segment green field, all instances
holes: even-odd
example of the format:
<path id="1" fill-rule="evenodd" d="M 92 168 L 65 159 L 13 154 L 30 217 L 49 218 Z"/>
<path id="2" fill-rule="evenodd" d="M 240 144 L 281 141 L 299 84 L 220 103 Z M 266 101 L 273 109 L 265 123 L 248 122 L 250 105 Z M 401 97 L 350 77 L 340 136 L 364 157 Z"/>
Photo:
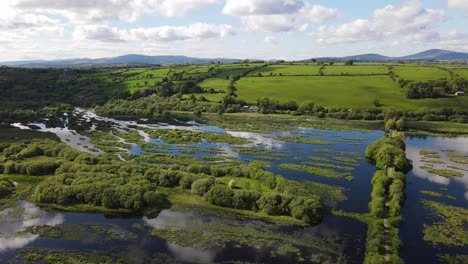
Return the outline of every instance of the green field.
<path id="1" fill-rule="evenodd" d="M 412 65 L 404 66 L 398 65 L 400 66 L 394 66 L 394 73 L 400 77 L 406 80 L 415 81 L 421 81 L 436 80 L 440 79 L 449 78 L 450 76 L 448 72 L 443 70 L 436 67 L 422 66 L 414 66 Z"/>
<path id="2" fill-rule="evenodd" d="M 325 75 L 363 75 L 380 74 L 384 75 L 388 74 L 389 70 L 388 71 L 388 66 L 384 65 L 375 65 L 370 64 L 366 65 L 362 65 L 344 66 L 334 65 L 330 66 L 326 66 L 324 70 L 323 71 Z"/>
<path id="3" fill-rule="evenodd" d="M 138 91 L 150 90 L 145 92 L 151 95 L 166 77 L 171 81 L 176 94 L 178 87 L 191 82 L 206 90 L 226 91 L 231 77 L 235 75 L 238 79 L 234 84 L 237 89 L 238 98 L 244 100 L 250 104 L 255 104 L 259 98 L 266 97 L 284 102 L 293 101 L 300 103 L 310 101 L 322 106 L 335 106 L 353 108 L 375 107 L 374 100 L 378 100 L 383 108 L 394 107 L 410 111 L 446 107 L 452 107 L 465 110 L 468 106 L 467 97 L 453 97 L 453 91 L 436 99 L 406 99 L 404 91 L 389 75 L 389 67 L 393 66 L 394 73 L 406 81 L 421 81 L 450 79 L 450 71 L 466 79 L 468 75 L 468 68 L 463 65 L 383 64 L 373 63 L 356 63 L 351 66 L 346 66 L 341 63 L 328 64 L 308 63 L 245 63 L 172 66 L 118 69 L 112 68 L 104 68 L 81 70 L 72 70 L 63 75 L 60 70 L 48 70 L 46 74 L 27 70 L 4 69 L 0 77 L 0 82 L 9 83 L 12 79 L 17 84 L 3 95 L 2 106 L 7 108 L 19 101 L 25 102 L 37 99 L 66 102 L 81 105 L 101 104 L 111 98 L 133 94 Z M 196 98 L 204 97 L 213 102 L 219 102 L 227 93 L 195 93 Z M 181 97 L 186 98 L 192 97 L 189 92 Z M 458 89 L 463 90 L 463 82 Z"/>
<path id="4" fill-rule="evenodd" d="M 468 68 L 457 68 L 453 69 L 449 69 L 453 72 L 466 79 L 468 79 Z"/>
<path id="5" fill-rule="evenodd" d="M 338 106 L 354 108 L 365 107 L 372 107 L 374 99 L 379 99 L 380 103 L 387 107 L 392 106 L 408 110 L 414 110 L 420 108 L 425 108 L 450 106 L 465 109 L 468 105 L 468 97 L 456 97 L 433 99 L 425 99 L 415 100 L 405 99 L 398 86 L 388 76 L 344 76 L 340 77 L 332 76 L 308 77 L 283 77 L 243 78 L 237 82 L 238 93 L 239 97 L 245 100 L 249 103 L 255 103 L 258 97 L 267 97 L 277 99 L 283 102 L 292 100 L 300 103 L 306 101 L 311 101 L 323 106 Z"/>
<path id="6" fill-rule="evenodd" d="M 198 83 L 199 86 L 205 89 L 210 89 L 212 88 L 216 90 L 216 91 L 221 90 L 225 91 L 229 83 L 229 80 L 224 79 L 220 78 L 209 78 L 211 79 L 207 79 L 202 82 Z"/>
<path id="7" fill-rule="evenodd" d="M 259 73 L 260 73 L 265 76 L 274 75 L 284 75 L 288 76 L 301 75 L 319 75 L 319 72 L 320 66 L 316 65 L 292 65 L 283 64 L 279 65 L 270 65 L 266 67 L 259 69 L 252 73 L 254 76 Z"/>

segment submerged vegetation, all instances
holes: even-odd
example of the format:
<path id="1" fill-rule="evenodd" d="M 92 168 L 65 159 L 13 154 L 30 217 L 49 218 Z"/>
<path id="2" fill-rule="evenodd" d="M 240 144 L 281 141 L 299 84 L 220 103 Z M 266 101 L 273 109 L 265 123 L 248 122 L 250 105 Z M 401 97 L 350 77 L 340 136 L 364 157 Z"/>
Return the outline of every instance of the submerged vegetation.
<path id="1" fill-rule="evenodd" d="M 315 175 L 331 178 L 341 178 L 348 175 L 345 173 L 339 173 L 333 170 L 329 169 L 325 169 L 317 167 L 306 165 L 301 165 L 289 163 L 284 163 L 286 164 L 280 164 L 279 167 L 286 169 L 298 171 L 298 170 L 303 171 L 304 171 L 310 174 Z"/>
<path id="2" fill-rule="evenodd" d="M 431 224 L 424 224 L 424 240 L 437 244 L 460 246 L 464 246 L 468 245 L 468 230 L 467 226 L 468 222 L 468 209 L 460 207 L 450 206 L 432 201 L 424 200 L 423 202 L 424 206 L 431 210 L 436 218 L 435 222 Z"/>
<path id="3" fill-rule="evenodd" d="M 145 132 L 147 132 L 151 138 L 160 139 L 168 143 L 196 143 L 205 140 L 211 143 L 218 143 L 237 144 L 241 145 L 249 143 L 249 141 L 243 138 L 236 137 L 226 134 L 199 132 L 187 130 L 161 129 L 155 130 L 146 129 Z"/>
<path id="4" fill-rule="evenodd" d="M 217 219 L 214 221 L 203 221 L 203 214 L 200 219 L 196 218 L 185 226 L 179 226 L 156 222 L 159 228 L 150 232 L 152 235 L 186 247 L 196 247 L 201 250 L 215 247 L 220 248 L 224 248 L 229 244 L 234 244 L 234 247 L 240 248 L 247 246 L 264 250 L 272 257 L 293 253 L 291 257 L 294 262 L 298 262 L 305 261 L 315 263 L 346 263 L 347 258 L 343 253 L 339 238 L 311 236 L 306 233 L 296 232 L 292 233 L 276 228 L 272 230 L 265 225 L 265 223 L 249 221 L 246 225 L 228 218 Z M 168 213 L 168 217 L 172 216 L 184 215 L 180 212 Z"/>
<path id="5" fill-rule="evenodd" d="M 446 169 L 428 169 L 427 171 L 430 173 L 436 174 L 440 176 L 447 177 L 462 177 L 465 175 L 462 173 L 457 171 Z"/>

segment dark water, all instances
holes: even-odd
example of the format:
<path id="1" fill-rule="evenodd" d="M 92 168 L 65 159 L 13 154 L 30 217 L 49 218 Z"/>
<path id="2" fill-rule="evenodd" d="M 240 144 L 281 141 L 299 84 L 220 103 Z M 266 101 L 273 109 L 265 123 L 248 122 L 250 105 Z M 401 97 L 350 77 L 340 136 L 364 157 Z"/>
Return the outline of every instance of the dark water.
<path id="1" fill-rule="evenodd" d="M 460 178 L 455 177 L 447 178 L 431 174 L 420 168 L 423 164 L 420 160 L 419 150 L 425 150 L 438 151 L 441 158 L 446 164 L 436 165 L 434 167 L 443 168 L 449 165 L 455 166 L 461 168 L 468 169 L 467 165 L 450 162 L 447 157 L 447 153 L 440 150 L 453 150 L 461 154 L 468 154 L 468 138 L 415 137 L 411 138 L 409 136 L 406 140 L 407 150 L 407 156 L 413 160 L 414 169 L 407 176 L 407 185 L 406 190 L 407 198 L 402 213 L 404 220 L 400 228 L 400 237 L 403 243 L 401 254 L 406 263 L 439 263 L 436 254 L 467 254 L 468 250 L 468 246 L 460 247 L 438 245 L 434 246 L 423 240 L 423 224 L 431 224 L 436 220 L 431 216 L 430 212 L 422 203 L 423 199 L 430 200 L 449 205 L 468 208 L 468 172 L 464 171 L 464 177 Z M 443 197 L 432 197 L 420 193 L 421 189 L 441 193 L 445 196 Z M 451 195 L 457 200 L 449 199 L 444 195 Z"/>
<path id="2" fill-rule="evenodd" d="M 44 211 L 27 202 L 20 202 L 17 207 L 25 211 L 21 218 L 1 223 L 2 237 L 10 235 L 10 239 L 0 239 L 0 258 L 4 264 L 13 259 L 23 250 L 31 248 L 87 252 L 96 252 L 104 254 L 118 254 L 129 257 L 136 263 L 146 263 L 162 254 L 169 256 L 175 262 L 210 262 L 243 261 L 262 263 L 292 263 L 297 262 L 296 254 L 272 255 L 276 246 L 251 247 L 244 243 L 226 242 L 223 247 L 189 246 L 184 246 L 150 235 L 150 231 L 159 229 L 192 227 L 192 225 L 200 225 L 208 230 L 210 225 L 219 224 L 254 230 L 260 230 L 259 236 L 264 235 L 265 230 L 277 237 L 286 236 L 290 234 L 299 234 L 290 237 L 300 238 L 304 241 L 311 241 L 315 239 L 336 238 L 335 242 L 342 254 L 346 255 L 349 263 L 361 263 L 364 257 L 363 244 L 365 239 L 366 225 L 353 219 L 334 216 L 326 216 L 322 224 L 307 228 L 297 228 L 289 226 L 278 226 L 254 220 L 241 220 L 196 212 L 180 212 L 165 210 L 152 220 L 146 217 L 132 218 L 108 218 L 100 214 L 49 212 Z M 28 234 L 20 235 L 16 232 L 35 225 L 46 225 L 71 229 L 74 237 L 57 239 Z M 111 229 L 119 235 L 110 239 L 105 235 L 97 234 L 91 230 L 89 226 L 97 226 Z M 303 255 L 321 253 L 320 249 L 299 246 Z M 132 239 L 127 239 L 128 234 L 132 234 Z"/>

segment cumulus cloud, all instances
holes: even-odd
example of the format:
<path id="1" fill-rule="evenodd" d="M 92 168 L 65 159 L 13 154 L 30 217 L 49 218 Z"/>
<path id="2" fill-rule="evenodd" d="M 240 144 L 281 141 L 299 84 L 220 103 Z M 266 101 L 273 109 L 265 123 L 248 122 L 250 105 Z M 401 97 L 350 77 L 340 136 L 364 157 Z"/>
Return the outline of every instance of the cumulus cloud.
<path id="1" fill-rule="evenodd" d="M 296 19 L 293 15 L 255 15 L 251 16 L 240 17 L 243 24 L 247 26 L 249 30 L 255 31 L 276 32 L 287 32 L 292 31 L 296 29 Z"/>
<path id="2" fill-rule="evenodd" d="M 134 22 L 141 17 L 148 14 L 158 14 L 163 16 L 172 17 L 181 16 L 185 15 L 189 12 L 205 5 L 214 4 L 220 0 L 98 0 L 43 0 L 39 1 L 35 0 L 13 0 L 13 6 L 18 9 L 25 10 L 54 13 L 66 16 L 76 23 L 81 23 L 100 22 L 114 19 L 129 22 Z"/>
<path id="3" fill-rule="evenodd" d="M 459 9 L 463 9 L 468 10 L 468 1 L 464 0 L 448 0 L 448 7 L 450 8 Z"/>
<path id="4" fill-rule="evenodd" d="M 338 9 L 334 8 L 330 8 L 318 5 L 314 5 L 306 4 L 300 11 L 301 14 L 306 18 L 315 23 L 321 23 L 339 18 L 341 15 Z"/>
<path id="5" fill-rule="evenodd" d="M 229 15 L 241 16 L 252 15 L 261 15 L 284 14 L 290 14 L 295 13 L 301 9 L 304 5 L 304 2 L 301 0 L 227 0 L 222 13 Z"/>
<path id="6" fill-rule="evenodd" d="M 318 5 L 312 5 L 301 0 L 228 0 L 224 6 L 223 13 L 228 15 L 239 16 L 244 25 L 251 31 L 278 32 L 304 31 L 307 28 L 306 24 L 298 25 L 301 21 L 310 21 L 316 23 L 321 23 L 338 18 L 340 15 L 339 10 Z"/>
<path id="7" fill-rule="evenodd" d="M 138 41 L 144 41 L 167 42 L 181 40 L 200 39 L 224 37 L 236 34 L 231 25 L 223 24 L 218 25 L 202 23 L 196 23 L 188 26 L 166 26 L 147 28 L 138 28 L 126 30 L 102 25 L 97 26 L 91 25 L 86 25 L 77 27 L 74 33 L 75 39 L 86 39 L 97 40 L 105 42 Z"/>
<path id="8" fill-rule="evenodd" d="M 59 20 L 50 18 L 44 15 L 25 12 L 19 11 L 11 7 L 9 2 L 0 3 L 0 29 L 3 33 L 8 32 L 14 32 L 17 34 L 25 35 L 40 33 L 51 33 L 61 35 L 64 30 Z"/>
<path id="9" fill-rule="evenodd" d="M 337 27 L 321 26 L 313 35 L 318 37 L 319 41 L 330 43 L 362 41 L 371 40 L 381 40 L 396 36 L 426 32 L 430 31 L 434 23 L 440 22 L 445 19 L 445 12 L 440 10 L 427 9 L 422 6 L 419 0 L 412 0 L 396 6 L 392 5 L 385 6 L 384 8 L 375 10 L 369 19 L 358 19 L 341 25 Z"/>
<path id="10" fill-rule="evenodd" d="M 421 44 L 431 43 L 432 45 L 436 45 L 448 49 L 452 49 L 459 50 L 457 49 L 468 50 L 468 33 L 466 33 L 454 30 L 455 31 L 441 32 L 443 33 L 435 32 L 421 32 L 409 35 L 403 38 L 400 45 L 407 45 L 413 43 L 417 44 Z"/>

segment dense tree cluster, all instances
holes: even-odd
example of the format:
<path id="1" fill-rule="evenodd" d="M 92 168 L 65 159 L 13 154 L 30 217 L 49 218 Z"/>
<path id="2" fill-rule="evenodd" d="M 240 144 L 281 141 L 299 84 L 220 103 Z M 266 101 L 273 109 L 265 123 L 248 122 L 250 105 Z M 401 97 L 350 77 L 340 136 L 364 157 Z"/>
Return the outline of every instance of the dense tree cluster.
<path id="1" fill-rule="evenodd" d="M 18 174 L 34 176 L 47 175 L 51 175 L 55 173 L 56 169 L 60 167 L 65 162 L 75 162 L 79 164 L 94 164 L 98 162 L 96 158 L 89 154 L 80 152 L 67 146 L 68 145 L 51 140 L 34 140 L 21 143 L 15 143 L 2 146 L 3 158 L 0 162 L 3 168 L 2 172 L 8 174 Z"/>
<path id="2" fill-rule="evenodd" d="M 406 178 L 405 173 L 409 171 L 412 167 L 411 163 L 406 157 L 404 152 L 405 145 L 402 139 L 397 137 L 385 137 L 370 145 L 366 150 L 366 157 L 375 162 L 380 170 L 376 171 L 372 179 L 372 186 L 371 201 L 369 205 L 370 214 L 377 218 L 369 226 L 366 247 L 366 256 L 365 263 L 381 263 L 385 262 L 385 256 L 386 252 L 385 245 L 389 246 L 388 252 L 391 263 L 403 263 L 398 254 L 398 250 L 400 246 L 400 241 L 398 235 L 398 227 L 401 221 L 400 212 L 405 200 L 405 191 Z M 387 218 L 388 227 L 385 229 L 383 218 Z"/>
<path id="3" fill-rule="evenodd" d="M 159 165 L 139 164 L 135 162 L 123 162 L 105 155 L 95 156 L 75 150 L 62 143 L 51 140 L 32 140 L 18 143 L 1 145 L 3 159 L 0 164 L 4 172 L 9 174 L 16 173 L 28 175 L 56 175 L 47 178 L 37 186 L 33 198 L 40 203 L 52 203 L 62 205 L 87 204 L 113 209 L 126 209 L 134 211 L 142 211 L 148 208 L 162 208 L 168 205 L 167 196 L 159 192 L 160 188 L 171 188 L 180 187 L 205 198 L 210 204 L 244 210 L 261 211 L 271 215 L 285 215 L 292 216 L 309 224 L 319 223 L 323 215 L 320 199 L 307 185 L 291 181 L 267 171 L 259 164 L 253 163 L 249 166 L 196 163 L 184 165 Z M 272 191 L 265 192 L 253 187 L 240 188 L 235 184 L 226 184 L 220 177 L 243 177 L 258 183 L 256 186 L 264 186 Z M 2 180 L 0 192 L 4 195 L 9 193 L 11 184 Z"/>
<path id="4" fill-rule="evenodd" d="M 366 158 L 374 162 L 379 169 L 384 169 L 394 167 L 399 171 L 406 173 L 412 169 L 412 165 L 411 161 L 406 158 L 405 151 L 405 146 L 404 142 L 401 138 L 395 137 L 391 138 L 385 137 L 381 139 L 372 143 L 366 150 Z"/>
<path id="5" fill-rule="evenodd" d="M 458 76 L 454 76 L 452 74 L 451 78 L 447 80 L 432 80 L 424 82 L 419 81 L 415 82 L 406 81 L 402 79 L 398 79 L 398 84 L 404 89 L 405 97 L 411 99 L 433 98 L 437 98 L 442 97 L 449 95 L 453 95 L 455 92 L 460 91 L 468 92 L 468 81 Z"/>
<path id="6" fill-rule="evenodd" d="M 0 177 L 0 198 L 3 198 L 9 195 L 14 189 L 14 184 L 8 179 L 4 177 Z"/>
<path id="7" fill-rule="evenodd" d="M 263 98 L 259 98 L 257 101 L 257 105 L 259 108 L 259 112 L 263 114 L 270 114 L 274 113 L 278 110 L 283 111 L 297 111 L 298 109 L 298 105 L 296 102 L 292 101 L 288 101 L 283 103 L 277 100 L 272 99 L 264 97 Z"/>

